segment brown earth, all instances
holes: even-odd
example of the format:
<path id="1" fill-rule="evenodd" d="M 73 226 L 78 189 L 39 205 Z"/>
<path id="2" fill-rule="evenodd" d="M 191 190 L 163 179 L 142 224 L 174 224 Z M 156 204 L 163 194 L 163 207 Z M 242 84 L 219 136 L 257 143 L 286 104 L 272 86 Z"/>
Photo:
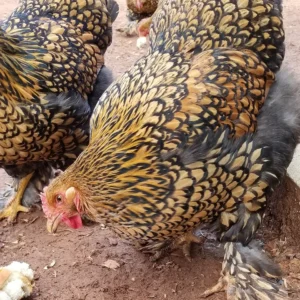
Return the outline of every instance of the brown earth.
<path id="1" fill-rule="evenodd" d="M 156 263 L 151 263 L 148 257 L 136 251 L 129 245 L 115 236 L 111 231 L 100 226 L 91 225 L 75 231 L 62 227 L 57 234 L 51 235 L 46 232 L 45 219 L 41 211 L 37 210 L 27 214 L 20 214 L 16 226 L 5 226 L 5 222 L 0 223 L 0 265 L 5 265 L 14 260 L 28 262 L 35 271 L 35 287 L 34 292 L 30 299 L 61 300 L 86 299 L 107 300 L 138 300 L 153 299 L 194 300 L 199 299 L 202 292 L 216 282 L 221 269 L 222 255 L 222 246 L 213 241 L 209 240 L 202 249 L 196 245 L 193 250 L 193 259 L 192 263 L 187 262 L 180 251 Z M 296 248 L 287 245 L 284 236 L 284 231 L 279 232 L 283 240 L 276 238 L 266 230 L 261 235 L 267 242 L 267 250 L 274 255 L 285 271 L 288 281 L 297 290 L 300 277 L 300 257 Z M 126 38 L 115 32 L 113 45 L 109 48 L 106 56 L 107 64 L 113 71 L 116 77 L 120 75 L 132 65 L 147 50 L 137 50 L 135 46 L 136 38 Z M 300 0 L 284 0 L 285 25 L 287 36 L 287 56 L 285 62 L 300 75 L 298 59 L 300 52 L 299 18 L 300 14 Z M 0 18 L 7 16 L 17 4 L 17 0 L 1 0 L 0 7 Z M 125 0 L 119 0 L 120 6 L 120 14 L 115 24 L 117 28 L 126 23 L 125 12 Z M 101 265 L 109 259 L 117 261 L 121 266 L 116 270 L 108 269 Z M 0 188 L 4 188 L 5 183 L 11 179 L 1 171 Z M 220 300 L 225 298 L 223 293 L 213 296 L 208 299 Z M 296 291 L 292 295 L 292 299 L 300 299 L 300 293 Z M 44 268 L 54 261 L 55 265 L 50 268 Z M 297 200 L 297 193 L 293 193 L 293 201 Z M 286 194 L 282 195 L 288 198 Z"/>

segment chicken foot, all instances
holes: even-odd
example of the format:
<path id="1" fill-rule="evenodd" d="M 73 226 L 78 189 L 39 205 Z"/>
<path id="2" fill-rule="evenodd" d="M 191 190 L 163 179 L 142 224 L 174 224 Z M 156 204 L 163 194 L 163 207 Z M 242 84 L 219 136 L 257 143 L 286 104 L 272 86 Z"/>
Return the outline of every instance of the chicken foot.
<path id="1" fill-rule="evenodd" d="M 179 246 L 182 246 L 182 250 L 185 257 L 190 263 L 191 261 L 191 248 L 193 243 L 195 243 L 201 245 L 203 244 L 206 238 L 202 236 L 196 236 L 194 233 L 190 232 L 186 234 L 183 237 L 179 238 L 178 242 L 177 242 Z"/>
<path id="2" fill-rule="evenodd" d="M 225 253 L 222 267 L 221 276 L 217 284 L 203 293 L 200 297 L 207 297 L 211 295 L 222 291 L 226 291 L 227 300 L 244 299 L 284 300 L 289 299 L 288 294 L 281 282 L 282 276 L 279 268 L 262 250 L 258 242 L 253 240 L 246 246 L 236 242 L 227 242 L 225 245 Z"/>
<path id="3" fill-rule="evenodd" d="M 17 216 L 18 212 L 28 212 L 29 210 L 30 209 L 21 205 L 22 198 L 27 187 L 34 173 L 35 172 L 32 172 L 20 180 L 15 196 L 12 199 L 0 213 L 0 220 L 6 218 L 9 223 L 13 223 L 15 220 Z"/>
<path id="4" fill-rule="evenodd" d="M 205 298 L 217 293 L 221 292 L 226 291 L 227 297 L 226 299 L 229 300 L 235 300 L 235 289 L 234 285 L 230 284 L 230 282 L 229 275 L 225 275 L 221 274 L 221 276 L 218 281 L 216 285 L 215 285 L 211 288 L 206 290 L 200 297 Z"/>
<path id="5" fill-rule="evenodd" d="M 138 25 L 138 21 L 136 20 L 134 21 L 130 21 L 125 27 L 121 27 L 116 29 L 117 31 L 123 33 L 127 36 L 131 37 L 132 36 L 138 36 L 138 31 L 137 29 Z"/>
<path id="6" fill-rule="evenodd" d="M 191 262 L 191 248 L 193 243 L 202 244 L 204 243 L 205 239 L 205 237 L 201 236 L 200 237 L 196 236 L 193 232 L 189 232 L 177 239 L 176 240 L 165 247 L 157 251 L 156 252 L 151 258 L 152 261 L 156 261 L 160 259 L 166 255 L 168 253 L 173 251 L 179 247 L 177 246 L 181 246 L 182 248 L 183 253 L 186 259 L 190 262 Z"/>

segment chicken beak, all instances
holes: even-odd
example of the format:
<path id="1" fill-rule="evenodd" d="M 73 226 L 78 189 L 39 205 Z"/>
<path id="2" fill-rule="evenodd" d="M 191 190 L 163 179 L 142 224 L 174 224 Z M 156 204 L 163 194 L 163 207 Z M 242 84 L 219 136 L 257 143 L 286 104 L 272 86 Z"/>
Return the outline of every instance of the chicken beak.
<path id="1" fill-rule="evenodd" d="M 50 233 L 55 233 L 61 221 L 62 221 L 61 216 L 60 214 L 56 215 L 54 217 L 50 218 L 47 219 L 47 231 Z"/>

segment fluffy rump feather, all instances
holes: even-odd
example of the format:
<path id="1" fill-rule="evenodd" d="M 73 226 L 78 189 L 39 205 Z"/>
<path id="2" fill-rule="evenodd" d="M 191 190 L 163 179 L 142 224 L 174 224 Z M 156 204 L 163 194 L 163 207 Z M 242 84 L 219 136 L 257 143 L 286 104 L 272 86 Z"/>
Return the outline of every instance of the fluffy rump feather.
<path id="1" fill-rule="evenodd" d="M 269 173 L 274 173 L 280 180 L 286 173 L 286 171 L 291 161 L 296 147 L 300 140 L 300 81 L 294 76 L 290 70 L 283 68 L 277 75 L 276 81 L 272 87 L 258 118 L 258 127 L 257 132 L 254 137 L 254 143 L 258 146 L 262 146 L 266 145 L 270 147 L 272 160 L 266 169 L 264 175 L 269 177 Z"/>
<path id="2" fill-rule="evenodd" d="M 119 6 L 117 2 L 113 0 L 108 0 L 107 3 L 107 8 L 110 15 L 111 20 L 112 24 L 116 19 L 118 17 L 119 11 Z"/>

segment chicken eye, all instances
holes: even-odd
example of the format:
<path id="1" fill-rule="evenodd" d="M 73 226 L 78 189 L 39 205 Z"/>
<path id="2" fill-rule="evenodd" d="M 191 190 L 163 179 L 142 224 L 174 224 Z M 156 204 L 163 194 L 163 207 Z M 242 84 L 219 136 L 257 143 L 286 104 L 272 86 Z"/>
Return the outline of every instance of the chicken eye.
<path id="1" fill-rule="evenodd" d="M 61 203 L 62 201 L 62 196 L 60 195 L 56 195 L 56 201 L 57 203 Z"/>

